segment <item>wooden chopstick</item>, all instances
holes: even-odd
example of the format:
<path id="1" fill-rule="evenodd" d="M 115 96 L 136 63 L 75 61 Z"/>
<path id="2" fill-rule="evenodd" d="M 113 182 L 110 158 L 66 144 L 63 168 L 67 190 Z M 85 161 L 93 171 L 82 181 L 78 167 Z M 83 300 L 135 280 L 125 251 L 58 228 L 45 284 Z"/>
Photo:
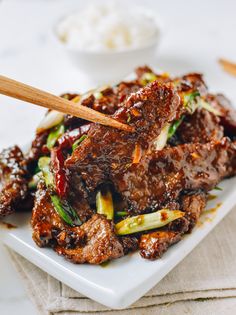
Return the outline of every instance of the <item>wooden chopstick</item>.
<path id="1" fill-rule="evenodd" d="M 225 71 L 234 76 L 236 76 L 236 64 L 225 59 L 219 59 L 219 62 L 221 66 L 222 66 Z"/>
<path id="2" fill-rule="evenodd" d="M 134 128 L 118 121 L 106 115 L 84 106 L 75 103 L 41 90 L 25 84 L 0 75 L 0 94 L 6 95 L 17 99 L 41 106 L 50 109 L 75 116 L 92 122 L 98 123 L 109 126 L 129 132 L 133 132 Z"/>

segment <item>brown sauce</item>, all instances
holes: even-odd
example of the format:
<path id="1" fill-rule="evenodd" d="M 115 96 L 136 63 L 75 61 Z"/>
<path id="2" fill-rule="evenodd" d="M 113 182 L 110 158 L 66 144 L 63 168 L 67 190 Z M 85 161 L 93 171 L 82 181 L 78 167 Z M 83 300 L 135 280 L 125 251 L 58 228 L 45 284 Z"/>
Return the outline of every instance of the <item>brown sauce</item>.
<path id="1" fill-rule="evenodd" d="M 8 229 L 13 229 L 17 228 L 17 226 L 7 222 L 1 221 L 0 222 L 0 228 L 1 226 Z"/>

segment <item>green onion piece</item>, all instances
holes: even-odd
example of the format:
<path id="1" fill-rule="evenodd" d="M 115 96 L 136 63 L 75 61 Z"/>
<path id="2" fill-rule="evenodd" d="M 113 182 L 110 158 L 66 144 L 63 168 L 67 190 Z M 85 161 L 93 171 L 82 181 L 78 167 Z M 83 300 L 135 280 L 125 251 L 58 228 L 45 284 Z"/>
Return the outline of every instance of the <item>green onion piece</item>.
<path id="1" fill-rule="evenodd" d="M 40 171 L 34 175 L 31 179 L 28 184 L 28 188 L 31 189 L 36 189 L 38 183 L 42 175 L 43 175 L 41 171 Z"/>
<path id="2" fill-rule="evenodd" d="M 63 135 L 65 131 L 65 129 L 64 125 L 61 124 L 53 128 L 51 132 L 49 133 L 49 137 L 48 135 L 46 146 L 47 144 L 48 149 L 52 149 L 54 146 L 59 137 Z"/>
<path id="3" fill-rule="evenodd" d="M 170 125 L 168 122 L 163 128 L 161 131 L 161 132 L 157 138 L 155 140 L 153 146 L 154 144 L 155 150 L 159 150 L 158 151 L 163 149 L 166 145 L 168 138 L 168 133 L 169 131 Z"/>
<path id="4" fill-rule="evenodd" d="M 63 220 L 68 224 L 72 226 L 77 226 L 82 224 L 81 220 L 79 219 L 78 215 L 75 210 L 71 207 L 67 201 L 65 200 L 62 201 L 57 195 L 51 195 L 51 199 L 53 204 L 56 211 Z"/>
<path id="5" fill-rule="evenodd" d="M 199 103 L 199 106 L 216 115 L 217 116 L 221 116 L 221 114 L 218 110 L 213 107 L 207 102 L 201 99 Z"/>
<path id="6" fill-rule="evenodd" d="M 143 231 L 148 230 L 159 228 L 183 216 L 184 216 L 184 212 L 177 210 L 162 209 L 156 212 L 147 214 L 140 215 L 132 217 L 129 217 L 121 221 L 115 225 L 116 232 L 118 235 L 122 235 L 131 234 Z"/>
<path id="7" fill-rule="evenodd" d="M 40 172 L 40 170 L 38 166 L 38 164 L 37 164 L 33 172 L 34 176 L 35 175 Z"/>
<path id="8" fill-rule="evenodd" d="M 190 93 L 186 93 L 184 96 L 184 106 L 187 106 L 188 103 L 194 101 L 196 97 L 200 96 L 200 93 L 197 91 Z"/>
<path id="9" fill-rule="evenodd" d="M 175 134 L 178 128 L 182 122 L 185 116 L 183 115 L 180 119 L 175 121 L 170 127 L 168 133 L 168 140 Z"/>
<path id="10" fill-rule="evenodd" d="M 61 97 L 68 100 L 69 100 L 69 95 L 67 94 L 65 94 Z"/>
<path id="11" fill-rule="evenodd" d="M 126 211 L 117 211 L 116 214 L 116 216 L 120 216 L 119 217 L 128 215 L 128 212 Z"/>
<path id="12" fill-rule="evenodd" d="M 54 180 L 53 175 L 50 170 L 50 160 L 52 160 L 48 157 L 41 157 L 38 162 L 38 166 L 41 171 L 42 171 L 45 182 L 47 187 L 54 186 Z"/>
<path id="13" fill-rule="evenodd" d="M 114 209 L 113 204 L 112 195 L 110 191 L 107 191 L 105 194 L 100 192 L 99 190 L 96 196 L 96 201 L 97 213 L 106 215 L 107 219 L 108 219 L 112 220 L 114 216 Z"/>
<path id="14" fill-rule="evenodd" d="M 50 110 L 52 111 L 49 111 L 40 123 L 38 127 L 37 128 L 37 133 L 39 133 L 52 128 L 56 126 L 62 122 L 64 118 L 64 114 L 60 112 L 54 110 Z"/>
<path id="15" fill-rule="evenodd" d="M 87 138 L 87 135 L 82 135 L 79 139 L 74 142 L 72 146 L 72 151 L 73 151 L 78 147 L 81 142 Z"/>
<path id="16" fill-rule="evenodd" d="M 223 189 L 221 187 L 217 186 L 215 186 L 214 190 L 223 191 Z"/>
<path id="17" fill-rule="evenodd" d="M 128 124 L 131 120 L 131 116 L 129 112 L 127 115 L 128 116 L 127 121 Z"/>
<path id="18" fill-rule="evenodd" d="M 142 85 L 145 85 L 154 81 L 158 78 L 157 77 L 154 73 L 149 72 L 147 72 L 143 74 L 141 78 L 141 80 L 140 80 Z"/>
<path id="19" fill-rule="evenodd" d="M 184 107 L 186 107 L 188 111 L 192 114 L 193 114 L 199 105 L 197 101 L 196 103 L 196 97 L 200 96 L 200 93 L 197 91 L 196 91 L 192 93 L 186 93 L 184 96 Z"/>
<path id="20" fill-rule="evenodd" d="M 81 225 L 82 223 L 77 213 L 69 204 L 66 200 L 61 200 L 56 194 L 50 196 L 55 209 L 59 216 L 68 224 L 72 226 L 77 225 Z M 47 187 L 53 187 L 54 185 L 54 180 L 53 175 L 50 170 L 50 158 L 48 157 L 41 157 L 38 162 L 38 165 L 43 174 L 44 179 Z"/>
<path id="21" fill-rule="evenodd" d="M 103 96 L 102 92 L 98 91 L 96 92 L 93 93 L 93 94 L 96 100 L 97 99 L 98 100 L 102 98 Z"/>

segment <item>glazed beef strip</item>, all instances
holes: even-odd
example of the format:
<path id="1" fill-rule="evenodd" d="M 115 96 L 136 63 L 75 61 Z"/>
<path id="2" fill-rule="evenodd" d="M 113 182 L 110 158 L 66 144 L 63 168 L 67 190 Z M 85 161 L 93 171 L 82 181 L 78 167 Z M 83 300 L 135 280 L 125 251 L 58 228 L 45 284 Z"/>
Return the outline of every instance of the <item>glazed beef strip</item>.
<path id="1" fill-rule="evenodd" d="M 123 247 L 117 236 L 115 235 L 114 228 L 112 221 L 106 219 L 104 215 L 94 214 L 92 218 L 83 224 L 80 228 L 85 234 L 85 239 L 84 244 L 75 246 L 75 248 L 67 248 L 58 246 L 54 249 L 58 252 L 57 253 L 66 257 L 66 258 L 74 263 L 81 263 L 100 264 L 106 261 L 118 258 L 124 255 Z"/>
<path id="2" fill-rule="evenodd" d="M 177 130 L 176 136 L 178 139 L 178 143 L 205 143 L 216 140 L 216 141 L 222 139 L 224 135 L 224 130 L 220 123 L 220 118 L 214 114 L 204 109 L 199 108 L 191 115 L 187 115 Z"/>
<path id="3" fill-rule="evenodd" d="M 41 181 L 38 185 L 33 209 L 32 212 L 31 225 L 33 229 L 33 233 L 32 235 L 33 239 L 39 247 L 51 246 L 57 244 L 57 236 L 61 231 L 65 229 L 65 224 L 56 212 L 54 206 L 52 205 L 49 191 L 46 188 L 45 184 Z"/>
<path id="4" fill-rule="evenodd" d="M 124 107 L 117 111 L 113 117 L 124 122 L 128 120 L 130 124 L 135 127 L 135 133 L 130 133 L 124 132 L 116 129 L 104 126 L 93 124 L 89 130 L 87 139 L 83 141 L 79 148 L 73 152 L 71 157 L 66 162 L 66 166 L 70 169 L 72 178 L 74 173 L 81 174 L 81 177 L 85 183 L 88 190 L 91 194 L 101 184 L 105 181 L 111 181 L 116 185 L 117 181 L 121 185 L 126 172 L 134 165 L 138 165 L 139 161 L 152 149 L 155 140 L 160 133 L 163 127 L 168 123 L 178 118 L 182 109 L 180 98 L 171 84 L 161 84 L 157 82 L 153 82 L 152 84 L 132 94 L 125 103 Z"/>
<path id="5" fill-rule="evenodd" d="M 145 160 L 140 163 L 134 168 L 131 167 L 123 176 L 122 180 L 116 181 L 117 189 L 127 202 L 129 210 L 133 213 L 140 213 L 160 208 L 167 202 L 173 200 L 177 200 L 181 193 L 185 191 L 196 190 L 201 189 L 206 192 L 212 189 L 225 177 L 233 176 L 236 171 L 236 146 L 228 138 L 224 138 L 220 141 L 203 144 L 196 143 L 185 144 L 174 147 L 167 147 L 160 151 L 153 153 L 151 159 L 147 156 Z"/>
<path id="6" fill-rule="evenodd" d="M 143 258 L 151 260 L 154 260 L 161 257 L 167 250 L 171 245 L 176 243 L 180 241 L 182 237 L 181 233 L 170 231 L 155 231 L 155 232 L 144 234 L 141 237 L 139 245 L 140 250 L 140 254 Z"/>
<path id="7" fill-rule="evenodd" d="M 215 108 L 219 111 L 221 115 L 220 118 L 220 122 L 221 124 L 224 128 L 224 132 L 225 136 L 228 136 L 232 138 L 236 136 L 236 111 L 232 106 L 230 102 L 224 95 L 220 94 L 215 95 L 209 94 L 207 96 L 207 101 Z"/>
<path id="8" fill-rule="evenodd" d="M 22 152 L 18 146 L 15 146 L 8 149 L 3 150 L 0 155 L 0 217 L 11 214 L 23 203 L 27 196 L 28 187 L 27 182 L 27 173 L 25 164 L 25 160 Z"/>
<path id="9" fill-rule="evenodd" d="M 38 134 L 36 134 L 34 139 L 32 142 L 31 147 L 26 157 L 28 169 L 33 174 L 39 158 L 44 155 L 45 155 L 44 148 L 44 146 L 46 143 L 49 132 L 50 131 L 45 131 Z"/>
<path id="10" fill-rule="evenodd" d="M 131 93 L 138 91 L 142 86 L 137 80 L 132 80 L 134 81 L 126 82 L 124 81 L 113 87 L 108 86 L 103 88 L 99 88 L 99 92 L 93 91 L 89 92 L 83 96 L 80 101 L 82 105 L 93 109 L 106 114 L 110 115 L 114 114 L 116 110 L 120 107 L 122 107 L 123 103 Z M 75 128 L 86 122 L 79 118 L 69 115 L 65 115 L 64 122 L 67 127 L 71 128 Z M 71 94 L 68 94 L 70 100 L 76 96 L 76 95 L 71 96 Z"/>

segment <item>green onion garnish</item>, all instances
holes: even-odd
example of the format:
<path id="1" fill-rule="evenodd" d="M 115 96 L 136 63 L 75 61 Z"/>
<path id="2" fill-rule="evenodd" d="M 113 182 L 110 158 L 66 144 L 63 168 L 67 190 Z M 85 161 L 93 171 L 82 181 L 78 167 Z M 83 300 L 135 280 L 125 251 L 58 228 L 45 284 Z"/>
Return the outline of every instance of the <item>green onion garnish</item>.
<path id="1" fill-rule="evenodd" d="M 119 235 L 124 235 L 131 234 L 148 230 L 159 228 L 166 225 L 171 222 L 179 218 L 184 216 L 184 212 L 177 210 L 162 209 L 153 213 L 145 214 L 132 217 L 129 217 L 121 221 L 115 225 L 116 233 Z"/>
<path id="2" fill-rule="evenodd" d="M 72 226 L 77 225 L 81 225 L 82 223 L 77 213 L 69 204 L 66 200 L 62 200 L 55 194 L 54 194 L 50 196 L 54 207 L 59 216 L 68 224 Z M 39 167 L 42 172 L 45 182 L 46 186 L 54 188 L 54 180 L 53 175 L 50 170 L 50 160 L 52 160 L 48 157 L 41 157 L 38 162 Z"/>
<path id="3" fill-rule="evenodd" d="M 120 217 L 128 215 L 128 212 L 126 211 L 118 211 L 115 213 L 117 214 L 115 215 Z"/>
<path id="4" fill-rule="evenodd" d="M 175 134 L 178 128 L 182 122 L 185 116 L 183 115 L 180 119 L 175 121 L 170 127 L 168 133 L 168 140 Z"/>
<path id="5" fill-rule="evenodd" d="M 128 124 L 131 120 L 131 116 L 129 112 L 127 115 L 128 116 L 127 121 Z"/>
<path id="6" fill-rule="evenodd" d="M 217 186 L 216 187 L 215 185 L 214 190 L 223 191 L 223 189 L 221 187 Z"/>
<path id="7" fill-rule="evenodd" d="M 77 226 L 82 224 L 81 220 L 79 218 L 77 213 L 69 204 L 66 200 L 63 200 L 63 201 L 56 195 L 51 195 L 51 199 L 53 204 L 56 211 L 63 220 L 68 224 L 72 226 L 76 225 Z"/>
<path id="8" fill-rule="evenodd" d="M 96 100 L 97 99 L 98 100 L 102 98 L 103 96 L 102 92 L 98 91 L 96 92 L 93 93 L 93 94 Z"/>
<path id="9" fill-rule="evenodd" d="M 48 135 L 46 146 L 47 144 L 48 149 L 52 149 L 54 146 L 59 137 L 63 135 L 65 131 L 65 128 L 63 124 L 59 124 L 58 126 L 54 127 L 50 133 L 49 132 L 49 137 Z"/>
<path id="10" fill-rule="evenodd" d="M 50 163 L 51 159 L 48 157 L 41 157 L 38 161 L 38 166 L 40 170 L 41 170 L 45 181 L 45 183 L 47 187 L 51 187 L 54 186 L 54 180 L 53 175 L 50 170 Z"/>
<path id="11" fill-rule="evenodd" d="M 106 215 L 107 219 L 108 219 L 112 220 L 114 216 L 114 209 L 113 204 L 112 195 L 110 191 L 105 192 L 107 193 L 103 193 L 100 191 L 99 190 L 96 196 L 96 201 L 97 213 Z"/>
<path id="12" fill-rule="evenodd" d="M 141 80 L 140 80 L 142 85 L 145 85 L 154 81 L 158 78 L 157 77 L 154 73 L 149 72 L 147 72 L 143 74 L 141 78 Z"/>
<path id="13" fill-rule="evenodd" d="M 39 172 L 32 176 L 32 177 L 28 184 L 28 188 L 31 189 L 36 189 L 37 187 L 37 185 L 42 175 L 43 175 L 41 171 L 39 171 Z"/>
<path id="14" fill-rule="evenodd" d="M 79 139 L 74 142 L 72 146 L 72 151 L 73 151 L 78 147 L 81 142 L 87 138 L 87 135 L 82 135 Z"/>

